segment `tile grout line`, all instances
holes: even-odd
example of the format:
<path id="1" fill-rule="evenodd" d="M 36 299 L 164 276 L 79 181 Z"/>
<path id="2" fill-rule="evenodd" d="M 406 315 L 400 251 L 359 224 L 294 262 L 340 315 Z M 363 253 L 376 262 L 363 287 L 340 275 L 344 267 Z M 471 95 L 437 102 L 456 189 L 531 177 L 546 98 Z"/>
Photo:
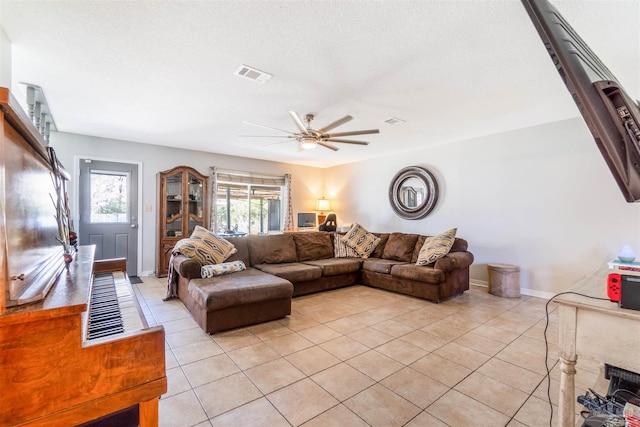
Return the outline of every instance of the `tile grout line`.
<path id="1" fill-rule="evenodd" d="M 327 327 L 341 335 L 333 339 L 345 337 L 353 339 L 347 335 L 356 331 L 352 331 L 346 334 L 326 324 L 333 321 L 351 317 L 360 314 L 372 311 L 385 306 L 382 303 L 381 305 L 364 310 L 350 315 L 339 317 L 335 319 L 318 322 L 318 325 L 311 326 L 299 329 L 300 330 L 293 330 L 284 325 L 281 326 L 288 329 L 292 332 L 285 335 L 295 334 L 299 337 L 308 340 L 313 344 L 309 347 L 293 352 L 285 356 L 279 353 L 276 348 L 269 341 L 278 337 L 265 338 L 257 335 L 251 330 L 247 329 L 250 334 L 258 339 L 260 343 L 264 343 L 271 349 L 277 353 L 280 358 L 287 360 L 286 357 L 292 354 L 311 348 L 317 347 L 325 351 L 328 351 L 321 347 L 321 345 L 332 340 L 332 339 L 316 342 L 310 340 L 299 333 L 301 331 L 320 325 Z M 399 340 L 403 341 L 401 338 L 416 331 L 422 330 L 423 327 L 429 326 L 428 324 L 418 328 L 411 326 L 412 330 L 400 335 L 389 335 L 391 339 L 373 347 L 371 347 L 361 342 L 359 343 L 365 345 L 369 349 L 365 352 L 374 351 L 378 354 L 391 359 L 402 365 L 402 368 L 377 381 L 373 379 L 374 383 L 373 384 L 358 392 L 359 393 L 372 387 L 379 384 L 387 390 L 404 400 L 410 403 L 420 409 L 419 413 L 408 422 L 414 419 L 440 399 L 444 394 L 439 398 L 432 402 L 424 409 L 416 405 L 383 384 L 381 382 L 385 379 L 393 375 L 403 369 L 408 368 L 414 370 L 410 365 L 416 361 L 406 364 L 397 360 L 392 357 L 385 354 L 378 350 L 378 348 L 390 342 Z M 341 363 L 345 363 L 353 368 L 353 367 L 346 362 L 358 356 L 360 354 L 344 359 L 338 358 L 340 362 L 320 370 L 310 375 L 305 374 L 305 377 L 301 379 L 272 391 L 269 394 L 273 393 L 305 379 L 310 379 L 311 381 L 337 400 L 337 404 L 327 409 L 304 422 L 307 422 L 342 404 L 356 395 L 349 396 L 347 399 L 341 400 L 334 396 L 327 390 L 313 380 L 311 376 L 324 371 Z M 505 345 L 500 351 L 492 355 L 484 353 L 464 344 L 458 343 L 457 344 L 469 349 L 490 356 L 487 360 L 477 367 L 471 370 L 471 372 L 451 387 L 447 386 L 449 391 L 453 389 L 470 375 L 477 371 L 478 369 L 489 361 L 495 358 L 505 349 L 514 343 L 517 339 L 522 337 L 536 339 L 525 334 L 536 326 L 540 321 L 539 319 L 522 332 L 515 338 L 508 343 L 500 343 Z M 216 417 L 250 403 L 263 397 L 265 397 L 272 407 L 273 407 L 286 419 L 282 413 L 273 404 L 269 399 L 267 394 L 263 393 L 256 384 L 237 363 L 235 360 L 228 355 L 229 352 L 244 348 L 250 345 L 239 347 L 228 352 L 224 347 L 220 346 L 212 335 L 210 335 L 212 341 L 218 345 L 226 356 L 230 358 L 234 364 L 240 371 L 236 373 L 243 373 L 244 377 L 248 379 L 254 387 L 260 391 L 261 397 L 244 403 L 243 404 L 215 416 Z M 452 343 L 463 336 L 479 328 L 480 328 L 488 322 L 502 315 L 524 303 L 524 300 L 510 307 L 506 308 L 499 307 L 500 313 L 470 329 L 464 331 L 464 333 L 459 336 L 452 339 L 447 338 L 447 341 L 435 348 L 430 350 L 421 349 L 428 352 L 426 355 L 433 354 L 437 356 L 436 351 L 445 346 Z M 401 316 L 422 310 L 424 308 L 414 308 L 395 315 L 386 319 L 380 320 L 370 324 L 363 324 L 364 326 L 358 330 L 370 328 L 382 333 L 386 333 L 383 331 L 373 327 L 382 323 L 396 319 Z M 203 404 L 195 390 L 191 381 L 184 370 L 183 365 L 175 355 L 173 347 L 167 343 L 169 348 L 177 362 L 190 387 L 196 396 L 206 416 L 209 415 L 204 408 Z M 547 376 L 545 375 L 539 383 L 533 389 L 526 399 L 514 413 L 510 420 L 513 420 L 520 410 L 533 395 L 537 389 Z M 146 305 L 157 324 L 162 324 L 156 319 L 155 311 L 146 302 L 147 296 L 143 294 L 145 301 L 145 305 Z M 444 321 L 448 318 L 456 315 L 455 311 L 436 321 Z M 350 408 L 346 408 L 360 419 L 364 421 L 358 414 L 353 412 Z M 477 301 L 469 306 L 474 306 L 482 303 L 484 301 Z M 299 311 L 302 316 L 309 318 L 309 315 Z M 269 361 L 250 367 L 253 368 L 262 365 L 269 362 Z M 371 378 L 363 372 L 355 368 L 356 369 L 368 378 Z M 479 335 L 485 339 L 492 340 L 490 338 Z M 498 358 L 498 359 L 510 364 L 512 363 Z M 397 323 L 408 326 L 401 322 L 397 322 Z M 476 400 L 479 403 L 486 406 L 485 404 Z M 471 396 L 464 395 L 474 400 Z M 517 365 L 512 365 L 521 368 L 523 368 Z M 327 352 L 335 357 L 331 352 Z M 404 341 L 409 344 L 412 344 L 410 342 Z M 440 381 L 430 378 L 435 381 Z M 210 423 L 211 418 L 208 419 Z M 490 407 L 489 408 L 496 410 Z"/>

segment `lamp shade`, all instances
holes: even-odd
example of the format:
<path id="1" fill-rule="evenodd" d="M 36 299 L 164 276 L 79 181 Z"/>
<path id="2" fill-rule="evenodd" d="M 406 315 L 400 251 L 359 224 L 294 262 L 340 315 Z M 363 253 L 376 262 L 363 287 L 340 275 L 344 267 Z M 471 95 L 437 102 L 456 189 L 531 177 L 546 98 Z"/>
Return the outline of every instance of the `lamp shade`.
<path id="1" fill-rule="evenodd" d="M 318 199 L 317 202 L 316 210 L 319 211 L 329 211 L 330 209 L 330 205 L 329 200 L 322 198 L 323 199 Z"/>

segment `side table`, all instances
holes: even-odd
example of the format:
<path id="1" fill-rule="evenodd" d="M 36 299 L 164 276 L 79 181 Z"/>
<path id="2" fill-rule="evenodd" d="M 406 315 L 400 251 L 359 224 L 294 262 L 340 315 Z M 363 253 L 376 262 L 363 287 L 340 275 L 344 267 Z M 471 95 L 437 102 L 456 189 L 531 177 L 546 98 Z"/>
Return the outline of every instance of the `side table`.
<path id="1" fill-rule="evenodd" d="M 520 297 L 520 267 L 509 264 L 487 264 L 488 274 L 488 283 L 489 293 L 497 296 L 513 298 Z"/>

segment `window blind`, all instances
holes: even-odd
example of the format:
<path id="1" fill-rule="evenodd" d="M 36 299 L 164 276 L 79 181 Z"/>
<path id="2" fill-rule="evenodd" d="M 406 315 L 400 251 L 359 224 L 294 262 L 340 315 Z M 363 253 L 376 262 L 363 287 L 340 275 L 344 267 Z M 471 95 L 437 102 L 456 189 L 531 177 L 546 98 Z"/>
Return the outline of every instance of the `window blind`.
<path id="1" fill-rule="evenodd" d="M 218 182 L 231 183 L 238 183 L 258 185 L 262 185 L 281 186 L 285 185 L 285 176 L 279 176 L 261 175 L 249 172 L 222 171 L 217 173 L 217 178 Z"/>

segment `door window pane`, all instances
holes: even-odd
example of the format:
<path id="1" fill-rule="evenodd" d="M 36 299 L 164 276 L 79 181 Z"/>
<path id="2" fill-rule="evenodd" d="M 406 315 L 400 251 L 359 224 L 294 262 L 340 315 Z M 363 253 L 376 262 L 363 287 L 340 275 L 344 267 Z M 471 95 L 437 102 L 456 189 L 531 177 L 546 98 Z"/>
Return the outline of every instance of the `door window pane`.
<path id="1" fill-rule="evenodd" d="M 90 176 L 90 223 L 128 223 L 130 218 L 128 202 L 129 184 L 129 173 L 107 172 L 92 170 Z"/>

